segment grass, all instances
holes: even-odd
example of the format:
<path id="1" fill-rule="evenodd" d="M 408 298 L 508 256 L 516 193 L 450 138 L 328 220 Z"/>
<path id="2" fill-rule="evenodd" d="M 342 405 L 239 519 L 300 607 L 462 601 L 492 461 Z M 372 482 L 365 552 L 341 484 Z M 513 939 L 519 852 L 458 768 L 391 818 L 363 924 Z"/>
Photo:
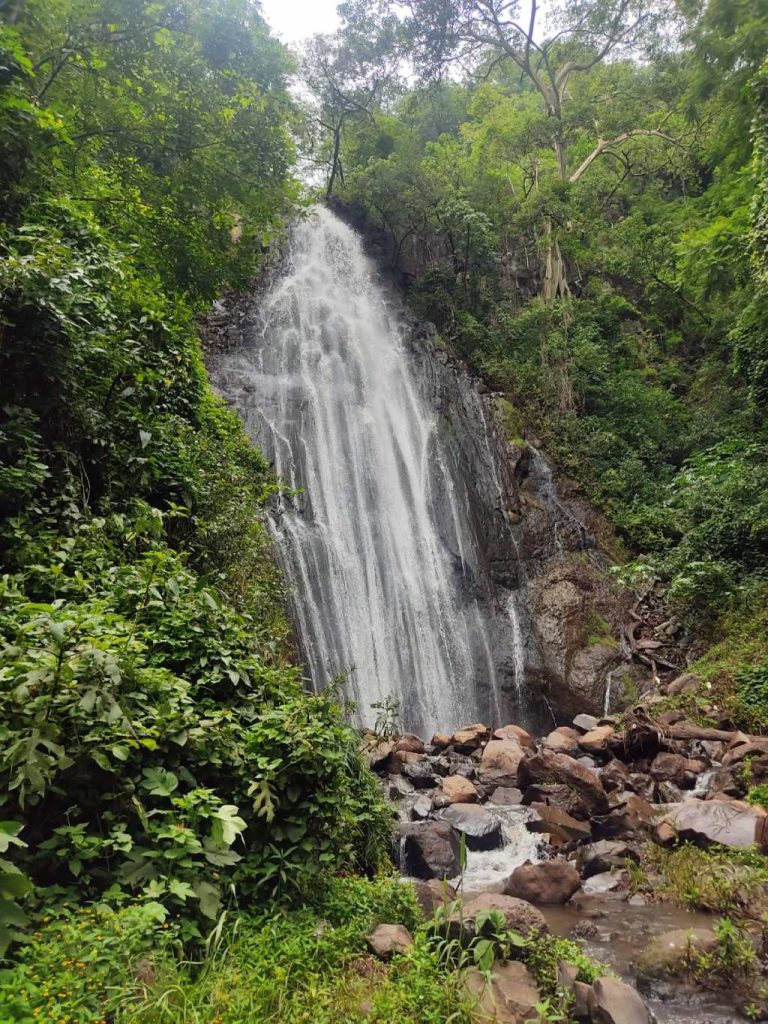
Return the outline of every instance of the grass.
<path id="1" fill-rule="evenodd" d="M 330 879 L 323 892 L 294 910 L 267 907 L 238 912 L 222 920 L 198 956 L 185 954 L 174 924 L 160 904 L 149 901 L 118 906 L 64 907 L 46 916 L 0 977 L 0 1022 L 8 1024 L 242 1024 L 471 1024 L 474 1003 L 464 987 L 462 969 L 477 963 L 484 970 L 501 951 L 525 960 L 539 985 L 543 1005 L 566 1008 L 567 997 L 557 989 L 557 964 L 564 959 L 578 965 L 581 980 L 591 981 L 605 970 L 590 960 L 576 943 L 547 935 L 528 940 L 504 930 L 492 933 L 489 959 L 487 937 L 468 946 L 443 938 L 440 927 L 423 922 L 412 888 L 391 877 L 370 880 L 359 878 Z M 387 964 L 369 955 L 366 938 L 378 923 L 402 923 L 413 932 L 414 945 Z"/>

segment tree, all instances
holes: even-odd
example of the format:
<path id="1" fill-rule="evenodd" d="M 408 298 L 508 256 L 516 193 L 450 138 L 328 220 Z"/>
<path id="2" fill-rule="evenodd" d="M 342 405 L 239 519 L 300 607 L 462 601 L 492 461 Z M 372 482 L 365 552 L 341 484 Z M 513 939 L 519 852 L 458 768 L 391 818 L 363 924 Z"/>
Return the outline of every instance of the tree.
<path id="1" fill-rule="evenodd" d="M 456 59 L 487 75 L 499 64 L 510 63 L 518 70 L 525 83 L 539 95 L 548 124 L 549 143 L 554 153 L 557 177 L 562 183 L 576 184 L 599 157 L 621 154 L 628 141 L 642 137 L 679 145 L 679 140 L 669 132 L 670 109 L 656 110 L 650 122 L 628 124 L 620 131 L 605 135 L 598 117 L 592 127 L 593 143 L 589 152 L 576 164 L 570 152 L 575 138 L 568 115 L 573 77 L 588 74 L 604 62 L 625 56 L 657 34 L 664 19 L 669 20 L 669 9 L 653 0 L 567 0 L 557 9 L 551 23 L 541 26 L 540 0 L 407 0 L 406 30 L 418 53 L 421 66 L 434 73 Z M 548 217 L 542 224 L 545 270 L 542 294 L 550 301 L 570 293 L 566 269 L 554 220 Z"/>

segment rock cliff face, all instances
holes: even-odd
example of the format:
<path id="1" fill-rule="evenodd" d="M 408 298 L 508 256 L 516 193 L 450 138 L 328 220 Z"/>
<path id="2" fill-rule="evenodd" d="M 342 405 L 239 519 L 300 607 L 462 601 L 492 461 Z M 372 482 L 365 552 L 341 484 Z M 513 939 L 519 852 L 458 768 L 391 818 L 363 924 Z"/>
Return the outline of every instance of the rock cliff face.
<path id="1" fill-rule="evenodd" d="M 511 706 L 535 727 L 542 727 L 548 719 L 564 720 L 582 711 L 603 712 L 642 685 L 642 676 L 630 661 L 623 630 L 629 614 L 629 595 L 612 582 L 607 572 L 608 562 L 588 527 L 588 511 L 560 495 L 551 468 L 539 451 L 521 439 L 509 439 L 503 421 L 503 402 L 448 353 L 430 325 L 414 322 L 409 325 L 410 348 L 422 390 L 439 417 L 439 432 L 453 462 L 449 476 L 461 490 L 458 501 L 468 511 L 475 542 L 470 552 L 451 550 L 455 560 L 471 560 L 470 575 L 493 621 L 494 658 Z M 455 534 L 449 521 L 440 521 L 444 543 L 450 548 Z M 437 496 L 437 513 L 450 507 Z"/>

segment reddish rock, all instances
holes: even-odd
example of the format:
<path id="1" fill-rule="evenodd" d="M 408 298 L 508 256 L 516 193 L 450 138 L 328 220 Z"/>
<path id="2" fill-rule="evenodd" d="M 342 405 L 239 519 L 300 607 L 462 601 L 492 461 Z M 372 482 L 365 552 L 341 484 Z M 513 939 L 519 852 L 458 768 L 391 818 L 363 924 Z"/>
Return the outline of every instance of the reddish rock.
<path id="1" fill-rule="evenodd" d="M 567 754 L 572 756 L 578 753 L 578 740 L 581 734 L 576 730 L 570 727 L 564 726 L 556 729 L 549 733 L 543 740 L 543 745 L 553 751 Z"/>
<path id="2" fill-rule="evenodd" d="M 687 758 L 678 753 L 660 752 L 655 757 L 650 767 L 650 773 L 655 782 L 671 782 L 676 785 L 685 788 L 693 785 L 697 777 L 705 770 L 706 766 L 704 762 Z"/>
<path id="3" fill-rule="evenodd" d="M 443 778 L 441 789 L 439 796 L 442 802 L 446 804 L 465 803 L 475 803 L 478 799 L 478 793 L 473 783 L 466 778 L 458 775 L 454 775 Z"/>
<path id="4" fill-rule="evenodd" d="M 610 739 L 615 735 L 615 729 L 610 725 L 602 725 L 588 732 L 579 738 L 578 744 L 581 749 L 591 753 L 601 753 L 607 750 Z"/>
<path id="5" fill-rule="evenodd" d="M 537 753 L 525 755 L 518 768 L 518 776 L 523 788 L 538 783 L 555 783 L 565 785 L 576 792 L 592 814 L 602 814 L 608 811 L 608 800 L 604 789 L 597 774 L 569 756 L 544 749 Z"/>
<path id="6" fill-rule="evenodd" d="M 423 740 L 415 734 L 407 733 L 399 737 L 396 741 L 394 747 L 395 752 L 401 751 L 410 752 L 418 754 L 423 754 L 425 750 L 425 746 Z"/>
<path id="7" fill-rule="evenodd" d="M 431 741 L 431 745 L 436 748 L 443 749 L 450 745 L 452 737 L 446 734 L 433 734 Z"/>
<path id="8" fill-rule="evenodd" d="M 460 752 L 470 752 L 481 746 L 489 736 L 489 730 L 483 723 L 477 723 L 473 725 L 457 731 L 452 736 L 451 741 L 456 750 Z"/>
<path id="9" fill-rule="evenodd" d="M 397 924 L 380 924 L 367 938 L 368 945 L 372 952 L 381 959 L 388 960 L 394 955 L 403 953 L 413 945 L 413 939 L 410 933 L 404 926 Z"/>
<path id="10" fill-rule="evenodd" d="M 585 840 L 591 837 L 591 826 L 586 822 L 575 819 L 563 811 L 545 804 L 534 803 L 530 806 L 537 812 L 537 819 L 527 822 L 526 826 L 529 831 L 540 833 L 548 833 L 561 839 L 566 842 L 572 840 Z"/>
<path id="11" fill-rule="evenodd" d="M 498 729 L 494 730 L 493 738 L 500 740 L 510 740 L 518 742 L 522 746 L 528 748 L 535 748 L 536 744 L 535 740 L 526 730 L 519 726 L 514 724 L 504 726 Z"/>
<path id="12" fill-rule="evenodd" d="M 573 865 L 564 860 L 552 860 L 534 864 L 524 864 L 515 869 L 504 885 L 504 893 L 527 900 L 536 904 L 562 904 L 568 901 L 580 886 L 580 877 Z"/>
<path id="13" fill-rule="evenodd" d="M 518 767 L 524 756 L 524 750 L 516 740 L 490 740 L 483 749 L 480 764 L 481 772 L 499 772 L 513 778 L 517 776 Z"/>

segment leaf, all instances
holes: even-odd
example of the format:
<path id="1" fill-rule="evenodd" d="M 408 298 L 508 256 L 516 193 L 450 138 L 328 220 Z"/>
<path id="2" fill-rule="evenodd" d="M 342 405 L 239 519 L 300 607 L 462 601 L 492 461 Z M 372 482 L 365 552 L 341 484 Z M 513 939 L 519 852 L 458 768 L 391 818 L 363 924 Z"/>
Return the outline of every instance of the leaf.
<path id="1" fill-rule="evenodd" d="M 237 805 L 223 805 L 215 812 L 211 836 L 217 844 L 228 847 L 232 845 L 236 839 L 246 829 L 246 821 L 237 815 L 238 809 Z"/>
<path id="2" fill-rule="evenodd" d="M 167 797 L 171 795 L 178 787 L 178 777 L 172 772 L 157 768 L 144 769 L 144 779 L 141 784 L 142 788 L 148 791 L 151 795 Z"/>
<path id="3" fill-rule="evenodd" d="M 115 758 L 120 761 L 123 762 L 127 761 L 130 754 L 129 750 L 126 746 L 119 744 L 111 746 L 110 751 Z"/>
<path id="4" fill-rule="evenodd" d="M 192 897 L 196 894 L 190 884 L 173 878 L 168 884 L 168 891 L 183 902 Z"/>
<path id="5" fill-rule="evenodd" d="M 219 888 L 208 882 L 202 881 L 194 885 L 194 890 L 200 903 L 200 909 L 204 916 L 215 920 L 219 913 L 221 906 L 221 897 Z"/>
<path id="6" fill-rule="evenodd" d="M 152 438 L 152 433 L 143 429 L 139 431 L 139 435 L 142 449 L 146 448 L 150 442 Z"/>

